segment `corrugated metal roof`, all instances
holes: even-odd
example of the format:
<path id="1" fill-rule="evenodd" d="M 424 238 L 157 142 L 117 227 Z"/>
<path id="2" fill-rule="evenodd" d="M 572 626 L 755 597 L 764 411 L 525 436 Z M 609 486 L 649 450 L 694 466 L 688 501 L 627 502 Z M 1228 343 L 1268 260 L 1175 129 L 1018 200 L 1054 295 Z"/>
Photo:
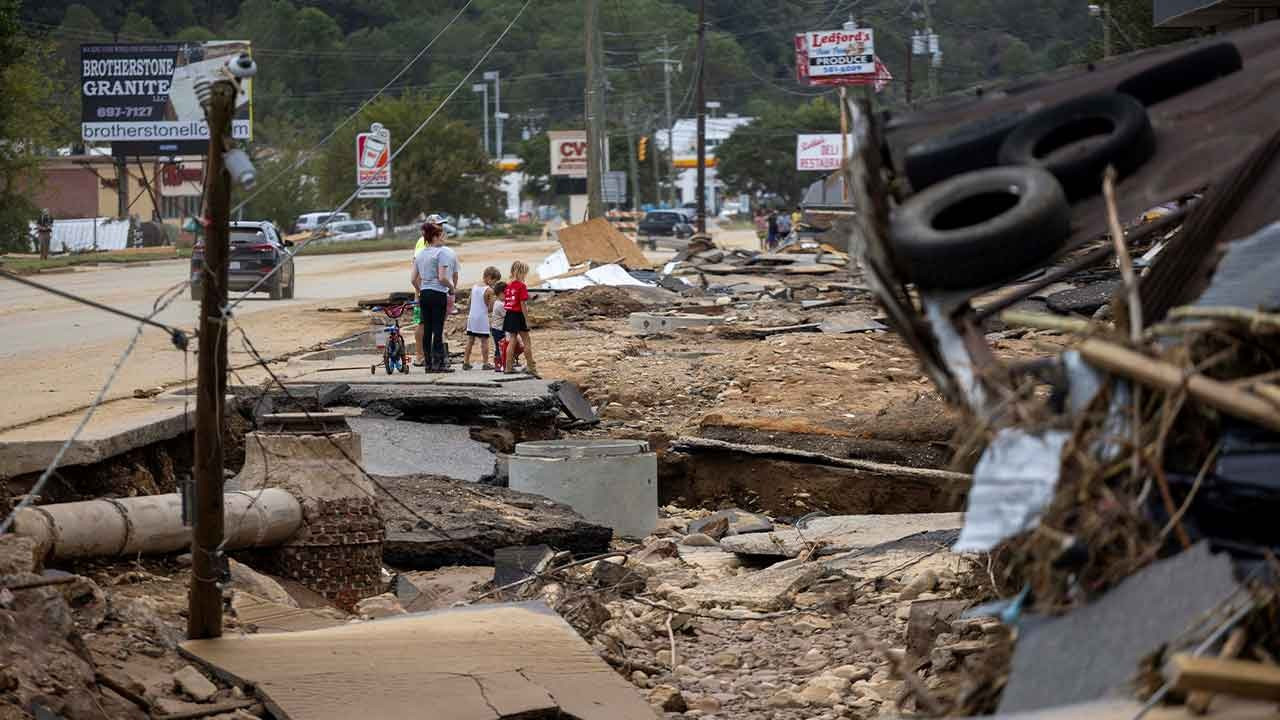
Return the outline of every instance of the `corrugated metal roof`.
<path id="1" fill-rule="evenodd" d="M 133 235 L 131 221 L 127 219 L 102 218 L 55 220 L 49 250 L 54 253 L 71 252 L 83 252 L 99 250 L 119 250 L 129 246 Z M 31 225 L 34 237 L 35 226 Z"/>

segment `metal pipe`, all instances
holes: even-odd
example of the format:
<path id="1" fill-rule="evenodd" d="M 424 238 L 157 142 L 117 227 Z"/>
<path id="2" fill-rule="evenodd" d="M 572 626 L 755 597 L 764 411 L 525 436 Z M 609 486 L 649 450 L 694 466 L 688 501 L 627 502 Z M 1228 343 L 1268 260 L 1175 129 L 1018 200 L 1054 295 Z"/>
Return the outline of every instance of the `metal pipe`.
<path id="1" fill-rule="evenodd" d="M 47 556 L 53 559 L 123 556 L 172 553 L 190 548 L 192 530 L 181 523 L 181 494 L 169 494 L 55 504 L 24 508 L 17 513 L 12 530 L 14 534 L 33 538 L 47 549 Z M 257 492 L 232 492 L 224 494 L 224 514 L 228 518 L 225 550 L 277 546 L 293 536 L 302 525 L 302 509 L 297 499 L 285 490 L 272 488 Z"/>

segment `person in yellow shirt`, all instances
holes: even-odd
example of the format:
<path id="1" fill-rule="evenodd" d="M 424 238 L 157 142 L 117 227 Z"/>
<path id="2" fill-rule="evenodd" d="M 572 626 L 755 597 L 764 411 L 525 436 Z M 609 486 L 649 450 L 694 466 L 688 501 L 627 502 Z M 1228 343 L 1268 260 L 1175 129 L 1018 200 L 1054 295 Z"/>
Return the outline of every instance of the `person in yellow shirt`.
<path id="1" fill-rule="evenodd" d="M 799 207 L 796 207 L 791 214 L 791 224 L 793 229 L 798 227 L 803 217 L 803 213 Z"/>

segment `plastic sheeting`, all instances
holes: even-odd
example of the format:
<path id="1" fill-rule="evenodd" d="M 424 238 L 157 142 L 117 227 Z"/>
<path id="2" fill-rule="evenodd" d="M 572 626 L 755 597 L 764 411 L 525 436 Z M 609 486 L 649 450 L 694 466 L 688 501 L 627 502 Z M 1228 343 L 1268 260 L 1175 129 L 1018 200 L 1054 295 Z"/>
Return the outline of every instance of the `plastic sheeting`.
<path id="1" fill-rule="evenodd" d="M 534 269 L 534 273 L 540 278 L 547 279 L 554 278 L 569 272 L 571 268 L 564 249 L 560 248 L 546 258 Z"/>
<path id="2" fill-rule="evenodd" d="M 1034 527 L 1052 498 L 1059 479 L 1062 449 L 1071 434 L 1064 431 L 1048 431 L 1042 434 L 1032 434 L 1017 428 L 1000 430 L 986 449 L 973 473 L 973 484 L 969 494 L 964 527 L 954 549 L 958 552 L 987 552 L 1005 539 Z"/>
<path id="3" fill-rule="evenodd" d="M 574 290 L 597 285 L 618 286 L 656 287 L 654 284 L 641 281 L 634 278 L 621 265 L 611 264 L 594 268 L 582 275 L 551 280 L 541 286 L 553 290 Z"/>
<path id="4" fill-rule="evenodd" d="M 132 221 L 112 218 L 54 220 L 50 244 L 50 253 L 86 252 L 98 250 L 120 250 L 129 246 L 132 235 Z M 32 224 L 32 234 L 34 238 L 35 226 Z"/>

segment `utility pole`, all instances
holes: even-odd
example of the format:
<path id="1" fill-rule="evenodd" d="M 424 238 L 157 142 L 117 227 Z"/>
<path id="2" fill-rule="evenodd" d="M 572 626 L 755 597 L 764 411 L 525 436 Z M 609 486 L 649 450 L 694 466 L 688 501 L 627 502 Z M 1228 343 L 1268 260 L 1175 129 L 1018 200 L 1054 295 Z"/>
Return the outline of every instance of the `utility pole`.
<path id="1" fill-rule="evenodd" d="M 206 110 L 210 135 L 208 159 L 208 226 L 206 230 L 204 275 L 199 282 L 203 291 L 201 300 L 193 474 L 196 503 L 192 536 L 192 574 L 189 598 L 188 639 L 216 638 L 222 635 L 222 599 L 221 584 L 226 560 L 219 550 L 224 535 L 224 474 L 222 441 L 227 362 L 227 329 L 221 313 L 227 299 L 231 178 L 224 165 L 225 139 L 230 136 L 237 88 L 231 81 L 217 81 L 212 86 Z"/>
<path id="2" fill-rule="evenodd" d="M 600 110 L 601 79 L 602 69 L 598 62 L 598 0 L 585 0 L 585 34 L 584 41 L 587 67 L 586 90 L 586 119 L 588 179 L 588 218 L 604 217 L 602 189 L 602 158 L 604 119 Z"/>
<path id="3" fill-rule="evenodd" d="M 640 192 L 638 162 L 636 150 L 634 119 L 631 112 L 630 101 L 624 95 L 624 104 L 623 111 L 627 134 L 628 146 L 629 194 L 631 199 L 631 207 L 632 211 L 638 211 L 640 206 L 639 197 Z"/>
<path id="4" fill-rule="evenodd" d="M 488 83 L 477 83 L 472 85 L 472 91 L 482 94 L 483 139 L 485 155 L 491 156 L 491 149 L 488 119 L 489 115 L 488 98 Z"/>
<path id="5" fill-rule="evenodd" d="M 913 35 L 909 44 L 906 60 L 905 85 L 905 100 L 908 107 L 912 106 L 912 87 L 913 77 L 912 73 L 913 61 L 913 57 L 915 53 L 916 32 L 913 28 Z"/>
<path id="6" fill-rule="evenodd" d="M 127 157 L 122 154 L 114 158 L 116 174 L 117 204 L 117 217 L 122 220 L 128 216 L 129 207 L 128 192 L 128 182 Z"/>
<path id="7" fill-rule="evenodd" d="M 506 116 L 501 110 L 500 91 L 500 71 L 489 71 L 484 73 L 484 80 L 493 80 L 495 91 L 494 111 L 495 127 L 495 154 L 498 159 L 503 158 L 503 121 Z"/>
<path id="8" fill-rule="evenodd" d="M 671 205 L 675 207 L 675 184 L 676 180 L 675 155 L 673 136 L 673 129 L 674 121 L 672 111 L 671 88 L 671 81 L 672 65 L 679 62 L 670 59 L 670 52 L 673 48 L 668 43 L 664 34 L 662 49 L 663 57 L 661 61 L 663 68 L 666 117 L 666 132 L 668 141 L 669 163 L 669 200 Z M 659 201 L 660 195 L 655 195 L 655 202 Z"/>
<path id="9" fill-rule="evenodd" d="M 933 28 L 930 4 L 930 0 L 923 0 L 923 5 L 926 27 L 925 50 L 929 57 L 928 80 L 930 97 L 935 97 L 939 94 L 937 71 L 941 61 L 939 43 Z"/>
<path id="10" fill-rule="evenodd" d="M 652 136 L 655 140 L 651 144 L 650 155 L 654 185 L 654 193 L 653 198 L 655 206 L 661 204 L 662 194 L 662 188 L 661 175 L 659 167 L 658 149 L 656 143 L 657 132 L 656 123 L 654 121 L 655 128 Z"/>
<path id="11" fill-rule="evenodd" d="M 1112 38 L 1112 25 L 1110 5 L 1109 0 L 1101 0 L 1101 17 L 1103 25 L 1103 54 L 1104 58 L 1111 58 L 1113 53 Z"/>
<path id="12" fill-rule="evenodd" d="M 706 233 L 706 111 L 704 79 L 705 51 L 705 0 L 699 0 L 697 44 L 696 91 L 695 103 L 697 115 L 697 200 L 697 232 Z"/>

